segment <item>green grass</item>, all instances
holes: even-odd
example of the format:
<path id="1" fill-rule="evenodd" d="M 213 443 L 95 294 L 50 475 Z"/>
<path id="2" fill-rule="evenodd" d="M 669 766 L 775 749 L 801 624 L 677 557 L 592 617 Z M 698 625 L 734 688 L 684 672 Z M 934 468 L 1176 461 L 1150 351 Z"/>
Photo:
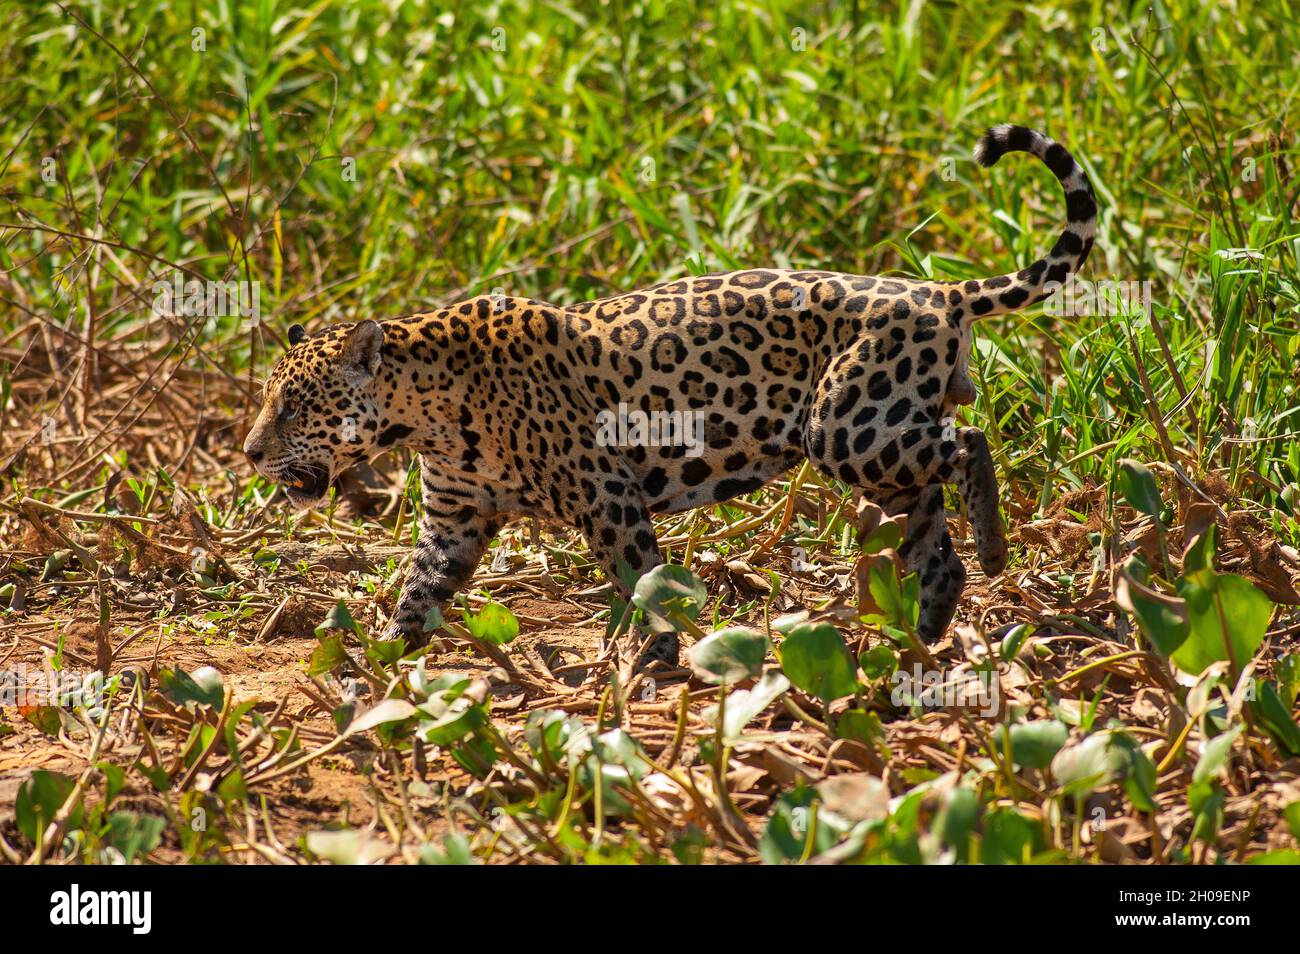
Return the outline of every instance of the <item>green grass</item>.
<path id="1" fill-rule="evenodd" d="M 955 278 L 1006 273 L 1050 249 L 1065 215 L 1059 189 L 1042 165 L 1018 156 L 982 171 L 969 154 L 985 127 L 1008 120 L 1037 127 L 1066 144 L 1089 172 L 1102 205 L 1096 247 L 1082 277 L 1151 284 L 1152 309 L 1060 319 L 1037 309 L 979 323 L 973 369 L 980 398 L 962 413 L 991 436 L 1009 522 L 1023 525 L 1078 488 L 1115 487 L 1120 458 L 1145 460 L 1161 478 L 1171 532 L 1200 488 L 1231 512 L 1248 511 L 1280 542 L 1299 543 L 1300 435 L 1297 195 L 1298 10 L 1281 0 L 1228 7 L 1212 3 L 1011 3 L 520 3 L 30 2 L 0 1 L 0 529 L 17 541 L 34 513 L 53 525 L 0 580 L 34 578 L 64 524 L 86 531 L 130 523 L 174 548 L 158 560 L 186 563 L 186 528 L 165 538 L 161 528 L 174 488 L 148 455 L 197 494 L 204 524 L 243 556 L 286 535 L 317 544 L 407 540 L 408 508 L 393 527 L 316 526 L 265 508 L 238 455 L 259 380 L 282 351 L 287 328 L 417 311 L 495 289 L 566 303 L 707 270 L 776 265 Z M 940 857 L 921 832 L 923 786 L 954 765 L 965 765 L 987 852 L 1032 843 L 1045 860 L 1097 859 L 1101 849 L 1081 847 L 1083 790 L 1015 773 L 979 723 L 933 765 L 896 751 L 891 782 L 915 785 L 870 849 L 873 858 L 910 861 Z M 1124 523 L 1108 508 L 1104 535 L 1109 574 L 1085 589 L 1065 580 L 1047 611 L 1111 642 L 1045 641 L 1020 654 L 1033 701 L 1006 715 L 1101 739 L 1096 703 L 1127 717 L 1134 687 L 1168 690 L 1168 669 L 1132 660 L 1148 647 L 1105 599 L 1123 556 Z M 1220 767 L 1203 749 L 1245 723 L 1197 715 L 1183 690 L 1169 695 L 1184 723 L 1148 717 L 1135 736 L 1156 750 L 1163 812 L 1196 802 L 1169 842 L 1138 847 L 1165 862 L 1241 859 L 1264 838 L 1242 805 L 1279 754 L 1254 723 L 1238 747 L 1254 753 L 1229 780 L 1231 834 L 1220 834 Z M 249 803 L 242 769 L 210 742 L 219 716 L 138 691 L 139 724 L 182 732 L 149 776 L 179 837 L 168 859 L 236 858 Z M 578 819 L 603 792 L 541 757 L 545 783 L 508 809 L 563 842 L 531 842 L 516 859 L 649 861 L 702 856 L 696 829 L 669 846 Z M 735 528 L 784 497 L 803 506 L 780 545 L 804 544 L 841 570 L 854 554 L 840 490 L 810 481 L 672 522 L 671 557 L 680 563 L 706 531 L 726 560 L 753 551 L 769 527 Z M 249 573 L 260 585 L 167 578 L 215 615 L 209 645 L 239 645 L 283 595 L 320 583 L 286 564 Z M 154 317 L 154 285 L 179 269 L 191 277 L 260 282 L 262 322 Z M 43 589 L 33 603 L 57 621 L 47 639 L 63 654 L 63 609 L 77 599 L 121 625 L 111 583 L 82 552 L 60 551 L 83 590 Z M 192 837 L 183 820 L 205 794 L 190 788 L 200 747 L 231 783 L 228 825 Z M 547 575 L 576 591 L 595 582 L 581 554 L 549 539 Z M 794 718 L 822 744 L 851 738 L 803 695 Z M 264 742 L 263 716 L 245 709 L 225 722 L 231 750 Z M 764 817 L 779 837 L 814 796 L 787 787 Z M 99 858 L 101 831 L 72 847 L 23 843 L 24 855 Z M 718 626 L 762 605 L 738 587 L 708 612 Z M 1295 711 L 1296 657 L 1277 664 L 1269 642 L 1259 659 L 1280 670 L 1286 711 Z M 930 718 L 888 702 L 884 677 L 861 694 L 900 722 Z M 440 854 L 432 828 L 418 847 L 404 829 L 394 841 L 408 859 Z M 138 500 L 128 509 L 106 454 L 123 463 Z M 791 861 L 830 849 L 839 832 L 825 845 L 786 839 Z M 759 857 L 751 838 L 720 839 L 735 860 Z M 691 736 L 702 763 L 725 764 L 727 750 Z M 472 843 L 480 858 L 519 847 L 491 836 Z M 865 712 L 851 720 L 868 747 L 880 726 Z M 311 749 L 331 755 L 341 742 L 316 726 Z M 1087 590 L 1103 599 L 1073 614 L 1067 596 Z M 602 716 L 623 710 L 618 691 L 597 697 Z M 284 850 L 298 858 L 335 856 L 305 842 Z M 54 809 L 74 790 L 43 778 Z M 374 658 L 376 684 L 399 672 L 391 660 Z M 505 742 L 477 734 L 467 760 Z M 162 608 L 178 634 L 194 619 Z M 101 551 L 139 543 L 105 533 Z M 407 750 L 369 746 L 396 766 Z M 733 808 L 714 802 L 724 835 Z M 1116 729 L 1128 765 L 1136 742 Z M 1167 564 L 1152 589 L 1173 587 Z M 514 758 L 531 759 L 516 732 Z M 275 806 L 276 789 L 252 789 Z"/>
<path id="2" fill-rule="evenodd" d="M 1155 320 L 1003 318 L 979 326 L 979 417 L 996 422 L 1002 471 L 1045 504 L 1058 487 L 1108 479 L 1116 456 L 1166 457 L 1139 383 L 1139 361 L 1187 467 L 1225 469 L 1233 485 L 1268 505 L 1297 477 L 1297 405 L 1292 367 L 1296 352 L 1295 141 L 1287 134 L 1298 84 L 1295 17 L 1284 2 L 1231 12 L 1214 4 L 1162 3 L 1120 18 L 1110 4 L 916 4 L 893 9 L 778 4 L 439 5 L 230 3 L 72 3 L 101 40 L 52 3 L 4 4 L 0 95 L 4 222 L 38 230 L 4 233 L 4 329 L 35 315 L 84 335 L 87 295 L 95 302 L 95 342 L 160 334 L 142 319 L 152 275 L 175 261 L 206 277 L 260 280 L 267 327 L 250 336 L 217 322 L 190 339 L 168 328 L 186 365 L 204 366 L 203 352 L 236 378 L 275 359 L 285 326 L 412 311 L 497 287 L 564 303 L 699 270 L 776 264 L 958 276 L 1004 272 L 1050 247 L 1063 207 L 1048 174 L 1023 158 L 984 173 L 968 157 L 975 138 L 990 123 L 1012 120 L 1038 126 L 1069 145 L 1087 166 L 1102 200 L 1100 236 L 1086 276 L 1153 282 Z M 39 229 L 100 235 L 117 244 L 110 255 Z M 1230 263 L 1215 253 L 1249 245 L 1263 258 Z M 44 158 L 53 157 L 57 182 L 41 181 Z M 61 277 L 76 296 L 55 292 Z"/>

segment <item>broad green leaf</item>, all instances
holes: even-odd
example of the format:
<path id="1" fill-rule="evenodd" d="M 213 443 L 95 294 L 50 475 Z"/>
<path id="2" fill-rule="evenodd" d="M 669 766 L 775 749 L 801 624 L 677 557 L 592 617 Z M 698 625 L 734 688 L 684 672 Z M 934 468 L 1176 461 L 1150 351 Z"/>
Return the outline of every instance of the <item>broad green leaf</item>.
<path id="1" fill-rule="evenodd" d="M 457 833 L 444 835 L 442 839 L 442 849 L 440 850 L 429 844 L 422 846 L 419 857 L 419 865 L 455 865 L 459 866 L 481 864 L 481 860 L 475 857 L 472 853 L 469 842 L 464 836 Z"/>
<path id="2" fill-rule="evenodd" d="M 1293 849 L 1281 849 L 1276 851 L 1254 855 L 1246 859 L 1244 863 L 1250 865 L 1284 865 L 1293 866 L 1300 865 L 1300 851 Z"/>
<path id="3" fill-rule="evenodd" d="M 1120 489 L 1127 503 L 1136 510 L 1158 521 L 1163 505 L 1157 482 L 1149 469 L 1143 464 L 1133 459 L 1125 458 L 1118 461 L 1117 477 Z"/>
<path id="4" fill-rule="evenodd" d="M 1278 683 L 1278 694 L 1284 706 L 1289 710 L 1293 707 L 1300 692 L 1300 653 L 1288 653 L 1279 660 L 1275 668 L 1275 673 Z"/>
<path id="5" fill-rule="evenodd" d="M 180 669 L 161 669 L 159 677 L 159 687 L 166 697 L 176 704 L 187 707 L 194 705 L 208 706 L 215 710 L 221 710 L 225 697 L 221 674 L 213 667 L 205 666 L 198 669 L 191 675 Z"/>
<path id="6" fill-rule="evenodd" d="M 769 670 L 751 690 L 733 690 L 726 697 L 723 733 L 724 740 L 728 745 L 740 738 L 746 725 L 761 713 L 776 699 L 788 690 L 790 683 L 784 674 L 777 670 Z M 718 705 L 706 707 L 702 715 L 707 721 L 716 726 Z"/>
<path id="7" fill-rule="evenodd" d="M 43 770 L 37 770 L 18 787 L 15 803 L 15 815 L 18 828 L 31 842 L 35 843 L 75 789 L 75 780 L 60 773 Z M 69 828 L 75 830 L 82 826 L 84 815 L 83 805 L 79 800 L 69 819 Z"/>
<path id="8" fill-rule="evenodd" d="M 914 629 L 919 617 L 919 605 L 920 587 L 918 574 L 910 574 L 900 580 L 897 569 L 892 560 L 880 559 L 871 566 L 868 575 L 868 588 L 872 598 L 881 611 L 880 616 L 889 623 Z"/>
<path id="9" fill-rule="evenodd" d="M 349 736 L 389 723 L 402 721 L 417 714 L 416 707 L 402 699 L 389 698 L 381 701 L 355 718 L 344 733 Z"/>
<path id="10" fill-rule="evenodd" d="M 1186 641 L 1191 631 L 1186 602 L 1182 599 L 1164 594 L 1146 585 L 1142 578 L 1145 574 L 1140 558 L 1133 557 L 1121 567 L 1115 589 L 1116 601 L 1120 607 L 1133 614 L 1142 633 L 1161 656 L 1167 658 Z"/>
<path id="11" fill-rule="evenodd" d="M 464 676 L 455 674 L 446 674 L 433 682 L 428 699 L 417 707 L 421 718 L 418 727 L 419 737 L 430 744 L 445 746 L 461 741 L 465 736 L 483 726 L 487 720 L 486 709 L 469 692 L 472 681 Z"/>
<path id="12" fill-rule="evenodd" d="M 1264 638 L 1273 610 L 1272 604 L 1264 594 L 1246 579 L 1237 575 L 1202 571 L 1182 577 L 1178 584 L 1179 595 L 1185 600 L 1190 624 L 1190 636 L 1171 656 L 1178 669 L 1197 676 L 1216 661 L 1232 659 L 1239 669 L 1250 661 Z"/>
<path id="13" fill-rule="evenodd" d="M 143 857 L 156 848 L 161 839 L 161 834 L 166 826 L 166 820 L 161 817 L 130 812 L 113 812 L 109 818 L 109 832 L 106 840 L 123 855 L 128 865 L 138 856 Z"/>
<path id="14" fill-rule="evenodd" d="M 1289 829 L 1293 837 L 1300 839 L 1300 800 L 1292 802 L 1286 806 L 1283 813 Z"/>
<path id="15" fill-rule="evenodd" d="M 1126 767 L 1127 757 L 1123 750 L 1113 745 L 1109 732 L 1102 731 L 1089 735 L 1077 743 L 1062 748 L 1051 761 L 1051 770 L 1056 781 L 1064 787 L 1066 791 L 1078 795 L 1084 795 L 1111 782 Z"/>
<path id="16" fill-rule="evenodd" d="M 306 834 L 306 845 L 309 851 L 319 858 L 341 865 L 367 865 L 376 863 L 390 857 L 396 850 L 389 844 L 378 840 L 361 831 L 349 829 L 337 831 L 316 831 Z"/>
<path id="17" fill-rule="evenodd" d="M 792 683 L 804 691 L 826 702 L 854 694 L 860 687 L 855 675 L 856 668 L 839 631 L 829 623 L 799 625 L 783 640 L 780 648 L 781 666 Z"/>
<path id="18" fill-rule="evenodd" d="M 1252 711 L 1280 749 L 1291 756 L 1300 755 L 1300 728 L 1293 719 L 1288 708 L 1279 696 L 1271 682 L 1261 681 L 1255 682 L 1256 698 L 1251 705 Z"/>
<path id="19" fill-rule="evenodd" d="M 849 709 L 839 715 L 835 722 L 835 733 L 838 738 L 851 739 L 875 747 L 884 737 L 882 723 L 877 713 L 861 709 Z"/>
<path id="20" fill-rule="evenodd" d="M 809 613 L 805 610 L 783 615 L 771 621 L 771 628 L 781 634 L 786 635 L 795 628 L 808 622 Z"/>
<path id="21" fill-rule="evenodd" d="M 980 862 L 989 865 L 1016 864 L 1027 864 L 1042 848 L 1041 826 L 1032 822 L 1013 808 L 1004 807 L 991 810 L 985 814 L 982 824 L 983 834 L 980 845 Z"/>
<path id="22" fill-rule="evenodd" d="M 344 601 L 340 599 L 331 609 L 324 620 L 315 630 L 315 634 L 319 639 L 326 632 L 333 629 L 342 629 L 360 633 L 360 626 L 351 615 Z"/>
<path id="23" fill-rule="evenodd" d="M 676 629 L 680 628 L 678 617 L 694 620 L 700 613 L 707 598 L 707 589 L 698 576 L 684 567 L 661 564 L 639 579 L 635 588 L 633 598 L 634 605 Z"/>
<path id="24" fill-rule="evenodd" d="M 713 632 L 697 643 L 690 652 L 690 660 L 696 677 L 711 684 L 729 684 L 758 676 L 762 669 L 767 650 L 767 640 L 764 634 L 742 627 L 730 627 Z"/>
<path id="25" fill-rule="evenodd" d="M 1223 814 L 1225 799 L 1222 789 L 1212 781 L 1205 780 L 1191 784 L 1188 791 L 1189 805 L 1193 814 L 1193 829 L 1191 835 L 1192 839 L 1211 843 L 1216 839 L 1223 822 Z"/>
<path id="26" fill-rule="evenodd" d="M 826 818 L 818 818 L 817 824 L 813 827 L 813 803 L 818 799 L 815 790 L 801 786 L 778 797 L 759 845 L 760 855 L 767 864 L 782 864 L 799 860 L 806 853 L 817 854 L 833 847 L 843 831 Z M 806 844 L 811 836 L 812 846 Z"/>
<path id="27" fill-rule="evenodd" d="M 865 676 L 870 680 L 885 679 L 892 675 L 898 668 L 898 658 L 896 652 L 889 646 L 882 644 L 878 644 L 859 654 L 859 664 Z"/>
<path id="28" fill-rule="evenodd" d="M 1014 724 L 1009 730 L 1012 761 L 1019 766 L 1040 769 L 1047 767 L 1068 739 L 1068 728 L 1064 723 L 1054 720 L 1039 720 Z M 999 725 L 992 735 L 1000 755 L 1006 751 L 1006 740 L 1008 732 L 1005 726 Z"/>
<path id="29" fill-rule="evenodd" d="M 859 539 L 859 546 L 866 554 L 875 554 L 887 549 L 898 549 L 902 541 L 902 530 L 900 524 L 893 520 L 884 520 L 863 539 Z"/>
<path id="30" fill-rule="evenodd" d="M 311 654 L 308 666 L 308 676 L 320 676 L 347 662 L 348 658 L 340 637 L 335 635 L 320 637 L 318 644 Z"/>
<path id="31" fill-rule="evenodd" d="M 1183 568 L 1185 574 L 1202 570 L 1213 570 L 1217 539 L 1217 527 L 1211 523 L 1187 545 L 1184 555 Z"/>
<path id="32" fill-rule="evenodd" d="M 959 861 L 965 862 L 969 856 L 970 836 L 979 817 L 980 805 L 979 799 L 973 790 L 965 787 L 957 787 L 948 792 L 935 819 L 934 828 L 944 843 L 953 849 Z"/>
<path id="33" fill-rule="evenodd" d="M 1016 624 L 1003 636 L 999 646 L 999 657 L 1006 663 L 1016 658 L 1025 642 L 1035 629 L 1032 624 Z"/>
<path id="34" fill-rule="evenodd" d="M 493 645 L 504 645 L 513 641 L 519 634 L 519 622 L 513 613 L 504 605 L 494 602 L 487 602 L 478 613 L 466 616 L 465 623 L 468 630 L 477 638 Z"/>

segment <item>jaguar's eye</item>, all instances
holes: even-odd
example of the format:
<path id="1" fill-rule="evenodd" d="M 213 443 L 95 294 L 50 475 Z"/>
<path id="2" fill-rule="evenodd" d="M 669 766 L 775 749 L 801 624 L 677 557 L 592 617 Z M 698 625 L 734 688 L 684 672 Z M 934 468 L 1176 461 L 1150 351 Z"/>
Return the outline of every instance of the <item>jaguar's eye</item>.
<path id="1" fill-rule="evenodd" d="M 298 416 L 299 410 L 299 405 L 297 401 L 289 398 L 284 398 L 281 402 L 280 408 L 277 417 L 280 424 L 286 424 Z"/>

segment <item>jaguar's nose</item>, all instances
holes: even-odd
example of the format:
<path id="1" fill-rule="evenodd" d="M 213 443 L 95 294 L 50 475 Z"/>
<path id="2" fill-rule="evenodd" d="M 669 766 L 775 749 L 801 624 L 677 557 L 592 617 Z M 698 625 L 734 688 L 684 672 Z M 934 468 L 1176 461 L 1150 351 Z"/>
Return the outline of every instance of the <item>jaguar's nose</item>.
<path id="1" fill-rule="evenodd" d="M 265 453 L 262 448 L 250 442 L 246 441 L 243 449 L 246 456 L 255 467 L 264 459 Z"/>

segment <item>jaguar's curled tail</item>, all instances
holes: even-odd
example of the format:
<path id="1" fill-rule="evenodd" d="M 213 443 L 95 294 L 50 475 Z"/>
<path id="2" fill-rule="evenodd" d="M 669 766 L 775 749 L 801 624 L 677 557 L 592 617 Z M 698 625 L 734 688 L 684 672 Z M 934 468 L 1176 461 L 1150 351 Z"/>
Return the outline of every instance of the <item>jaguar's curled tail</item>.
<path id="1" fill-rule="evenodd" d="M 1083 169 L 1063 146 L 1037 131 L 1018 125 L 999 125 L 988 130 L 975 147 L 974 157 L 983 167 L 991 167 L 1005 154 L 1011 152 L 1029 152 L 1041 159 L 1057 177 L 1066 194 L 1067 225 L 1048 255 L 1019 271 L 982 280 L 972 280 L 964 283 L 969 318 L 975 319 L 1012 312 L 1044 300 L 1069 276 L 1080 269 L 1092 248 L 1096 231 L 1097 205 L 1092 187 Z"/>

